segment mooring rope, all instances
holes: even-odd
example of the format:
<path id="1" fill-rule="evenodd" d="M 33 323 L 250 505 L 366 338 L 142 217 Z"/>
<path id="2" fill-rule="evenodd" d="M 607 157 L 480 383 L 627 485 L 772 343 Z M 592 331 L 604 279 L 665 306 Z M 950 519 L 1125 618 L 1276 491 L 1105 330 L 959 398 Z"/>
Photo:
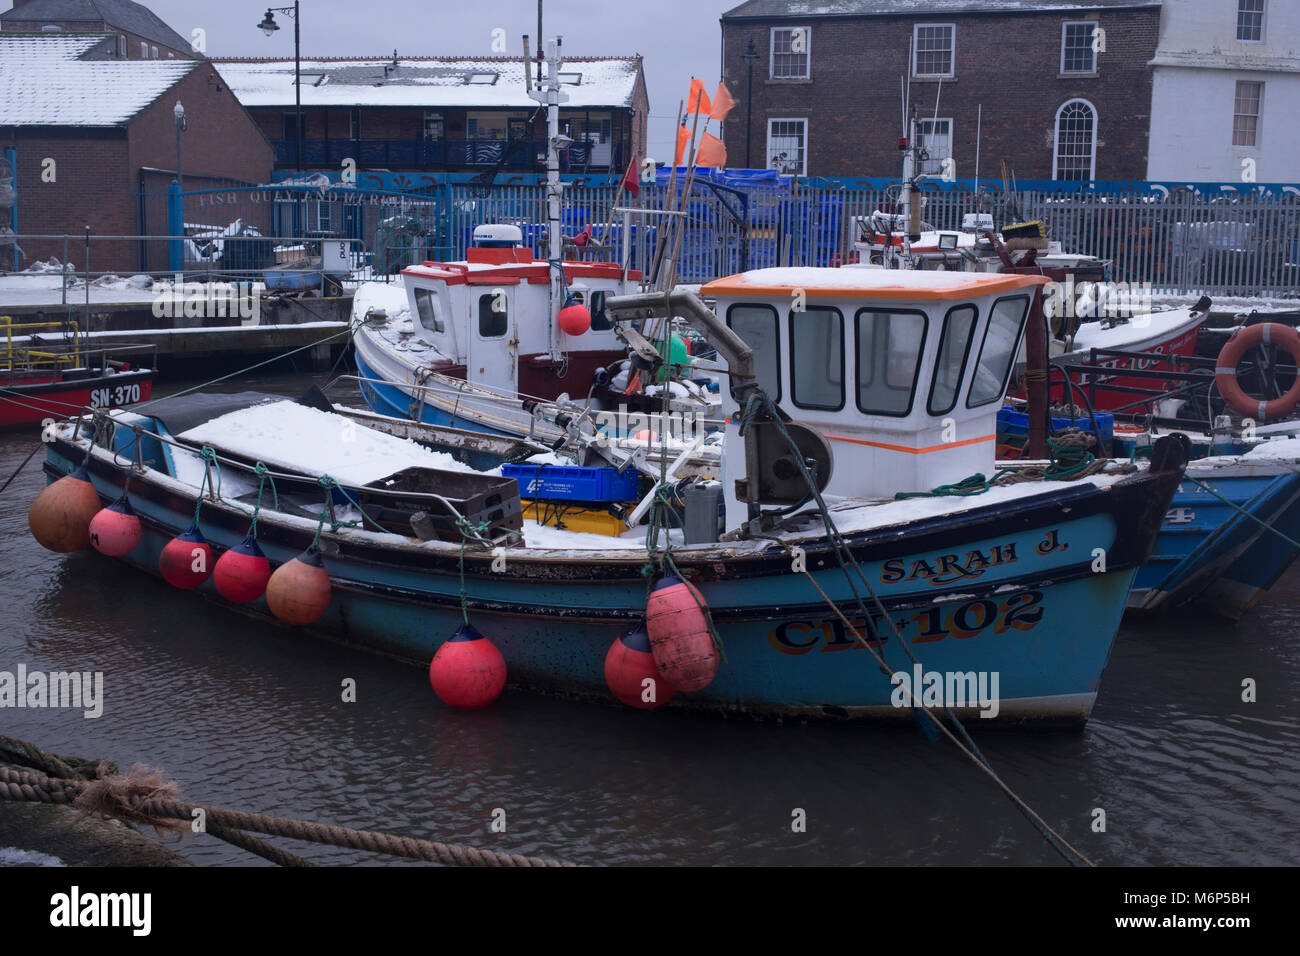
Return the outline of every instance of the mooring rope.
<path id="1" fill-rule="evenodd" d="M 184 833 L 202 812 L 205 832 L 285 866 L 312 866 L 312 863 L 248 835 L 245 831 L 453 866 L 492 867 L 564 867 L 576 865 L 566 862 L 295 819 L 189 803 L 178 799 L 175 783 L 163 783 L 160 772 L 136 763 L 129 776 L 110 772 L 108 763 L 77 760 L 78 767 L 98 766 L 95 779 L 73 767 L 68 761 L 26 743 L 0 735 L 0 750 L 22 756 L 24 762 L 59 770 L 59 777 L 30 766 L 0 765 L 0 800 L 66 805 L 87 813 Z"/>

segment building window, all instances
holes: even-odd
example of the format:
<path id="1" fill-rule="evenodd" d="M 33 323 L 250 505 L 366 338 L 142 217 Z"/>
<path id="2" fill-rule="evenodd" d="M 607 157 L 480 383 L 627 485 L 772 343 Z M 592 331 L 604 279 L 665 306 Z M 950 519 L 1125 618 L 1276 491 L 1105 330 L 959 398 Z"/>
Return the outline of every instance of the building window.
<path id="1" fill-rule="evenodd" d="M 498 293 L 488 293 L 480 296 L 479 302 L 478 317 L 479 335 L 483 338 L 497 338 L 505 336 L 508 330 L 508 313 L 503 300 L 501 310 L 494 309 L 494 305 L 498 302 Z"/>
<path id="2" fill-rule="evenodd" d="M 423 138 L 427 141 L 441 141 L 444 137 L 444 117 L 442 112 L 423 112 Z"/>
<path id="3" fill-rule="evenodd" d="M 159 58 L 159 51 L 157 46 L 151 46 L 151 58 L 155 59 Z"/>
<path id="4" fill-rule="evenodd" d="M 792 401 L 800 408 L 839 410 L 844 407 L 843 317 L 838 309 L 809 305 L 804 311 L 789 313 L 790 368 Z"/>
<path id="5" fill-rule="evenodd" d="M 918 77 L 951 77 L 955 75 L 955 24 L 930 24 L 914 26 L 913 49 L 913 76 Z"/>
<path id="6" fill-rule="evenodd" d="M 1097 59 L 1093 44 L 1097 23 L 1093 21 L 1065 22 L 1062 27 L 1062 47 L 1060 73 L 1065 74 L 1092 74 L 1097 72 Z"/>
<path id="7" fill-rule="evenodd" d="M 802 26 L 790 28 L 772 28 L 771 34 L 770 79 L 806 79 L 810 77 L 810 55 L 811 35 L 809 27 Z"/>
<path id="8" fill-rule="evenodd" d="M 1095 109 L 1087 100 L 1075 99 L 1067 102 L 1058 110 L 1056 120 L 1053 180 L 1086 181 L 1095 178 L 1095 168 L 1097 118 Z"/>
<path id="9" fill-rule="evenodd" d="M 149 58 L 149 46 L 147 42 L 141 41 L 140 45 L 142 58 Z"/>
<path id="10" fill-rule="evenodd" d="M 768 122 L 767 155 L 767 169 L 777 169 L 781 174 L 797 175 L 801 176 L 806 174 L 807 121 L 803 119 L 773 119 Z"/>
<path id="11" fill-rule="evenodd" d="M 119 58 L 126 58 L 128 53 L 128 45 L 126 36 L 119 34 L 117 38 L 117 54 Z"/>
<path id="12" fill-rule="evenodd" d="M 1233 126 L 1233 146 L 1257 147 L 1259 119 L 1263 82 L 1239 81 L 1236 84 Z"/>
<path id="13" fill-rule="evenodd" d="M 928 153 L 928 158 L 921 161 L 919 172 L 931 175 L 942 175 L 945 171 L 945 161 L 952 158 L 952 119 L 944 119 L 919 120 L 917 124 L 917 145 Z"/>
<path id="14" fill-rule="evenodd" d="M 1263 42 L 1264 36 L 1265 0 L 1238 0 L 1237 25 L 1237 40 L 1247 42 Z"/>

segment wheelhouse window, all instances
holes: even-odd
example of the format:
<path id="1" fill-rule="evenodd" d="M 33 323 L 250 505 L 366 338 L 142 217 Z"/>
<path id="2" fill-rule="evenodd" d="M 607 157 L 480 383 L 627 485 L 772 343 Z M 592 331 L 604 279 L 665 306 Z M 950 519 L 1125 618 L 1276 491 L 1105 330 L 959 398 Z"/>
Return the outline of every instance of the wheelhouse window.
<path id="1" fill-rule="evenodd" d="M 479 335 L 483 338 L 496 338 L 503 337 L 508 329 L 508 307 L 504 293 L 494 291 L 479 297 L 478 319 Z"/>
<path id="2" fill-rule="evenodd" d="M 752 304 L 739 304 L 729 307 L 727 314 L 727 324 L 754 352 L 755 371 L 759 387 L 776 403 L 781 398 L 780 368 L 779 321 L 776 309 L 770 305 Z"/>
<path id="3" fill-rule="evenodd" d="M 862 309 L 856 313 L 856 349 L 857 407 L 865 413 L 905 417 L 911 410 L 927 329 L 928 320 L 923 312 Z"/>
<path id="4" fill-rule="evenodd" d="M 962 305 L 950 309 L 945 318 L 942 330 L 939 351 L 927 407 L 930 414 L 939 415 L 948 413 L 955 406 L 971 344 L 978 313 L 973 305 Z"/>
<path id="5" fill-rule="evenodd" d="M 806 26 L 789 28 L 772 28 L 771 33 L 771 50 L 769 78 L 774 79 L 806 79 L 810 77 L 810 57 L 811 35 L 810 28 Z"/>
<path id="6" fill-rule="evenodd" d="M 1092 74 L 1097 72 L 1097 56 L 1094 47 L 1094 35 L 1098 27 L 1096 21 L 1076 21 L 1064 23 L 1062 29 L 1062 47 L 1060 73 L 1065 74 Z"/>
<path id="7" fill-rule="evenodd" d="M 913 76 L 920 78 L 952 78 L 955 74 L 955 24 L 919 24 L 914 27 L 913 48 Z"/>
<path id="8" fill-rule="evenodd" d="M 778 170 L 781 174 L 796 175 L 806 175 L 807 122 L 803 119 L 773 119 L 768 122 L 767 156 L 767 168 Z"/>
<path id="9" fill-rule="evenodd" d="M 1237 40 L 1247 42 L 1263 42 L 1264 36 L 1265 0 L 1238 0 L 1237 25 Z"/>
<path id="10" fill-rule="evenodd" d="M 790 311 L 789 318 L 790 365 L 792 402 L 800 408 L 840 410 L 845 404 L 844 382 L 843 317 L 838 309 L 809 305 L 804 311 Z"/>
<path id="11" fill-rule="evenodd" d="M 1233 146 L 1257 147 L 1263 82 L 1239 81 L 1236 83 L 1233 124 Z"/>
<path id="12" fill-rule="evenodd" d="M 1095 178 L 1095 168 L 1097 117 L 1095 108 L 1085 100 L 1076 99 L 1066 102 L 1057 112 L 1056 123 L 1053 180 L 1087 181 Z"/>
<path id="13" fill-rule="evenodd" d="M 1030 300 L 1026 295 L 999 299 L 993 307 L 981 347 L 967 401 L 967 407 L 973 408 L 1002 399 L 1016 354 L 1022 328 Z"/>
<path id="14" fill-rule="evenodd" d="M 437 333 L 445 333 L 445 327 L 436 293 L 431 290 L 418 288 L 414 290 L 414 295 L 420 324 L 427 330 Z"/>

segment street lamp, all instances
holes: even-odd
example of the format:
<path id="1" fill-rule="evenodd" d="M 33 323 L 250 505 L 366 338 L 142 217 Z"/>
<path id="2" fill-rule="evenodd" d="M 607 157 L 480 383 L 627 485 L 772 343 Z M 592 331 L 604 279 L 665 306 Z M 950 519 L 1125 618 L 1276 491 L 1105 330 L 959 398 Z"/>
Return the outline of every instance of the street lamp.
<path id="1" fill-rule="evenodd" d="M 746 105 L 747 112 L 746 131 L 746 158 L 745 165 L 748 170 L 753 168 L 751 160 L 752 126 L 752 82 L 754 63 L 758 58 L 758 54 L 752 37 L 751 37 L 741 57 L 747 61 L 747 82 Z"/>
<path id="2" fill-rule="evenodd" d="M 274 17 L 274 13 L 282 13 L 292 18 L 294 22 L 295 54 L 295 155 L 297 172 L 302 172 L 302 144 L 303 124 L 301 104 L 301 94 L 300 71 L 301 59 L 300 50 L 299 3 L 295 0 L 293 7 L 268 8 L 263 19 L 257 26 L 267 37 L 271 37 L 280 28 Z"/>
<path id="3" fill-rule="evenodd" d="M 182 102 L 178 100 L 173 108 L 176 130 L 176 147 L 177 183 L 183 190 L 182 159 L 182 132 L 188 127 L 188 122 Z"/>

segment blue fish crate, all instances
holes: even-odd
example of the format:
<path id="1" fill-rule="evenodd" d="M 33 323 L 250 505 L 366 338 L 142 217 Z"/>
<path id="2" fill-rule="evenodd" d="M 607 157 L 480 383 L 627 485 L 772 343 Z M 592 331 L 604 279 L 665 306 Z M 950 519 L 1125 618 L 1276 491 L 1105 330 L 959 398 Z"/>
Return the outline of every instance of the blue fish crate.
<path id="1" fill-rule="evenodd" d="M 1004 405 L 1000 410 L 997 417 L 998 442 L 1021 445 L 1028 437 L 1028 416 Z M 1114 439 L 1114 418 L 1110 413 L 1097 412 L 1095 416 L 1097 428 L 1101 431 L 1098 437 L 1102 451 L 1108 451 Z M 1051 417 L 1051 428 L 1055 433 L 1073 427 L 1089 433 L 1094 433 L 1093 420 L 1087 417 L 1072 419 L 1064 417 Z"/>
<path id="2" fill-rule="evenodd" d="M 623 502 L 638 499 L 638 475 L 635 471 L 620 472 L 614 467 L 592 467 L 522 464 L 502 465 L 502 476 L 518 481 L 521 497 L 533 499 L 597 502 Z"/>

